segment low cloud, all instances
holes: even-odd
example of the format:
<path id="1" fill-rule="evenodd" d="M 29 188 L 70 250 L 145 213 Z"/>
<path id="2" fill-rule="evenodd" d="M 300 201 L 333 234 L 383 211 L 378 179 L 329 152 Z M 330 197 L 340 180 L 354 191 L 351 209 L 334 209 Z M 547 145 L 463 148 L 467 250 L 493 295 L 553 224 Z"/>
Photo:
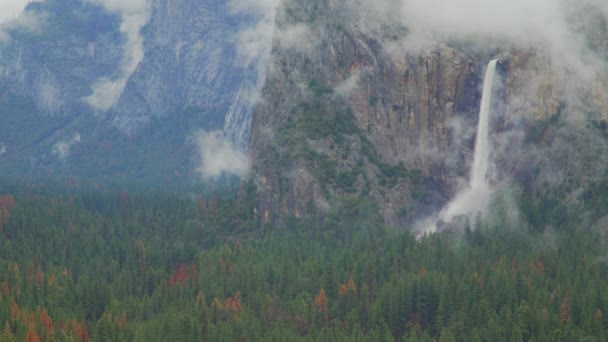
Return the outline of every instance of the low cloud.
<path id="1" fill-rule="evenodd" d="M 399 40 L 403 50 L 413 51 L 432 47 L 434 42 L 467 44 L 479 49 L 503 51 L 511 49 L 538 49 L 550 57 L 553 65 L 559 70 L 569 70 L 584 80 L 592 79 L 599 67 L 605 67 L 605 58 L 599 56 L 589 44 L 589 36 L 598 35 L 596 27 L 590 27 L 589 23 L 608 20 L 608 0 L 515 0 L 509 1 L 493 0 L 347 0 L 360 15 L 359 26 L 363 25 L 368 30 L 378 29 L 383 24 L 388 24 L 392 27 L 399 26 L 407 29 Z"/>
<path id="2" fill-rule="evenodd" d="M 582 5 L 605 9 L 607 5 L 598 1 L 548 0 L 514 0 L 510 1 L 494 0 L 404 0 L 401 13 L 404 24 L 408 27 L 412 36 L 442 41 L 457 40 L 465 40 L 481 42 L 487 46 L 502 47 L 506 43 L 518 48 L 541 48 L 549 53 L 555 62 L 572 69 L 582 75 L 588 76 L 588 65 L 599 62 L 587 47 L 584 35 L 576 30 L 577 9 Z"/>
<path id="3" fill-rule="evenodd" d="M 0 43 L 5 43 L 9 42 L 11 38 L 10 31 L 13 30 L 24 30 L 33 33 L 40 33 L 42 25 L 46 19 L 47 15 L 44 13 L 32 11 L 23 11 L 28 2 L 18 1 L 13 2 L 9 1 L 8 3 L 0 4 Z"/>
<path id="4" fill-rule="evenodd" d="M 5 0 L 0 3 L 0 24 L 5 22 L 15 20 L 22 13 L 24 9 L 31 0 Z"/>
<path id="5" fill-rule="evenodd" d="M 229 12 L 233 15 L 240 15 L 252 18 L 252 24 L 240 30 L 233 38 L 237 49 L 237 63 L 245 68 L 255 68 L 257 75 L 257 83 L 249 92 L 250 97 L 249 102 L 253 105 L 260 99 L 259 94 L 265 80 L 270 60 L 273 43 L 279 44 L 283 48 L 288 49 L 293 48 L 300 49 L 309 48 L 303 45 L 310 40 L 306 37 L 311 28 L 301 23 L 279 27 L 274 24 L 279 0 L 231 0 L 228 5 Z"/>
<path id="6" fill-rule="evenodd" d="M 229 12 L 233 15 L 245 15 L 250 16 L 254 19 L 251 25 L 238 32 L 235 38 L 237 46 L 237 50 L 239 61 L 243 65 L 248 66 L 259 61 L 269 56 L 272 45 L 272 40 L 274 32 L 274 23 L 276 10 L 279 0 L 231 0 L 228 4 Z"/>
<path id="7" fill-rule="evenodd" d="M 202 177 L 205 181 L 214 179 L 224 175 L 233 175 L 241 177 L 246 177 L 249 173 L 251 164 L 247 154 L 240 150 L 232 141 L 229 137 L 226 137 L 222 131 L 215 131 L 211 132 L 200 132 L 195 137 L 195 141 L 198 148 L 199 165 L 196 170 Z"/>
<path id="8" fill-rule="evenodd" d="M 60 141 L 54 145 L 53 152 L 55 154 L 62 160 L 66 160 L 69 157 L 72 146 L 81 142 L 81 137 L 79 133 L 76 133 L 72 139 L 68 139 Z"/>
<path id="9" fill-rule="evenodd" d="M 108 11 L 119 15 L 122 20 L 120 27 L 121 33 L 126 37 L 126 41 L 123 47 L 124 51 L 123 59 L 120 65 L 120 76 L 116 78 L 109 78 L 105 77 L 98 80 L 93 86 L 93 93 L 83 100 L 93 108 L 105 112 L 112 108 L 118 101 L 125 87 L 128 80 L 144 57 L 144 52 L 143 39 L 141 31 L 148 21 L 150 16 L 150 5 L 148 0 L 87 0 L 93 3 L 101 6 Z"/>
<path id="10" fill-rule="evenodd" d="M 7 152 L 7 147 L 4 143 L 0 143 L 0 157 L 4 156 Z"/>
<path id="11" fill-rule="evenodd" d="M 362 71 L 358 71 L 353 75 L 348 78 L 334 88 L 334 91 L 336 95 L 348 98 L 354 90 L 358 88 L 361 74 Z"/>

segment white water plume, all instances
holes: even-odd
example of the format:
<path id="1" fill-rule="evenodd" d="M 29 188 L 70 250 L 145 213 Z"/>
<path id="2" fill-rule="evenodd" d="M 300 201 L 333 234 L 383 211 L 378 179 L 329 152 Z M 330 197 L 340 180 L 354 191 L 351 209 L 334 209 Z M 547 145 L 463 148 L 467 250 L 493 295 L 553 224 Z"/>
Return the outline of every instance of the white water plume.
<path id="1" fill-rule="evenodd" d="M 424 232 L 432 232 L 436 231 L 438 222 L 449 222 L 459 216 L 469 216 L 485 212 L 490 201 L 492 190 L 487 178 L 490 162 L 489 135 L 490 125 L 492 92 L 496 69 L 498 60 L 494 59 L 489 62 L 486 71 L 480 108 L 479 117 L 473 162 L 471 166 L 469 186 L 458 193 L 453 200 L 442 209 L 437 217 L 430 220 L 432 223 L 424 228 Z"/>

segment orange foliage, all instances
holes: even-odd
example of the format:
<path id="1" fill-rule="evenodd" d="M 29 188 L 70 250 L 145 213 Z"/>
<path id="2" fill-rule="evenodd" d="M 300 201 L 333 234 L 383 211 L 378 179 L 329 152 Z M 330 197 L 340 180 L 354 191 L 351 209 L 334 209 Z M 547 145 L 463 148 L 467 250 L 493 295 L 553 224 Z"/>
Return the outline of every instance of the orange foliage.
<path id="1" fill-rule="evenodd" d="M 54 330 L 55 330 L 52 318 L 51 318 L 46 310 L 47 309 L 43 309 L 41 316 L 41 320 L 40 318 L 42 324 L 51 335 L 54 334 Z"/>
<path id="2" fill-rule="evenodd" d="M 15 204 L 13 195 L 8 194 L 10 195 L 0 195 L 0 231 L 2 231 L 4 227 L 4 225 L 9 219 L 11 214 L 11 210 L 14 208 Z"/>
<path id="3" fill-rule="evenodd" d="M 223 304 L 224 308 L 226 311 L 235 313 L 240 314 L 242 311 L 242 305 L 240 297 L 240 291 L 237 291 L 237 292 L 234 297 L 230 297 L 225 300 Z"/>
<path id="4" fill-rule="evenodd" d="M 321 290 L 317 297 L 316 298 L 315 303 L 319 311 L 325 314 L 327 314 L 328 310 L 327 298 L 324 289 L 321 289 Z"/>
<path id="5" fill-rule="evenodd" d="M 421 266 L 419 270 L 419 276 L 424 278 L 425 277 L 429 274 L 428 273 L 425 267 L 423 266 Z"/>
<path id="6" fill-rule="evenodd" d="M 339 295 L 346 295 L 349 291 L 347 287 L 345 286 L 347 285 L 341 284 L 340 288 L 339 289 Z"/>
<path id="7" fill-rule="evenodd" d="M 339 291 L 339 295 L 345 295 L 349 293 L 350 292 L 356 292 L 356 286 L 354 281 L 351 276 L 351 278 L 349 278 L 347 285 L 342 284 L 340 287 Z"/>
<path id="8" fill-rule="evenodd" d="M 598 322 L 602 322 L 603 320 L 603 314 L 601 309 L 599 308 L 598 308 L 595 313 L 595 320 Z"/>
<path id="9" fill-rule="evenodd" d="M 351 291 L 355 292 L 356 290 L 356 286 L 354 281 L 352 277 L 350 279 L 349 277 L 348 286 L 348 290 Z"/>
<path id="10" fill-rule="evenodd" d="M 73 320 L 72 323 L 74 331 L 76 335 L 80 340 L 82 342 L 88 342 L 89 340 L 88 330 L 86 326 L 86 323 L 82 322 L 84 323 L 81 325 L 75 320 Z"/>
<path id="11" fill-rule="evenodd" d="M 33 321 L 32 323 L 30 323 L 28 332 L 25 339 L 25 342 L 40 342 L 41 340 L 39 336 L 37 335 L 35 329 Z"/>
<path id="12" fill-rule="evenodd" d="M 183 286 L 185 282 L 194 277 L 196 273 L 196 266 L 192 264 L 188 266 L 182 265 L 177 268 L 171 276 L 169 280 L 169 285 L 171 288 L 178 284 L 181 286 Z"/>
<path id="13" fill-rule="evenodd" d="M 44 277 L 44 273 L 40 272 L 38 272 L 36 278 L 36 283 L 38 290 L 42 290 L 42 289 L 44 286 L 44 282 L 45 278 Z"/>

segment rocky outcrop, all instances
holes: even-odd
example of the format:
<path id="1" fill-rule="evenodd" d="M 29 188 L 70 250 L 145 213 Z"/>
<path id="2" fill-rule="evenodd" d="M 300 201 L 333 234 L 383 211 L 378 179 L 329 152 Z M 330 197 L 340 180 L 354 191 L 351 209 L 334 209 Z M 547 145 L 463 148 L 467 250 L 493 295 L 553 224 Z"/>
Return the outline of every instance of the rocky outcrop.
<path id="1" fill-rule="evenodd" d="M 257 187 L 256 211 L 262 220 L 283 220 L 288 217 L 324 212 L 340 199 L 366 197 L 375 202 L 388 225 L 398 226 L 436 210 L 467 181 L 481 90 L 481 76 L 489 58 L 500 58 L 501 83 L 494 109 L 493 137 L 496 179 L 517 179 L 533 186 L 549 180 L 560 183 L 559 177 L 598 178 L 604 173 L 606 152 L 605 129 L 570 124 L 574 112 L 583 115 L 586 122 L 600 122 L 605 116 L 606 83 L 599 74 L 591 86 L 588 82 L 576 87 L 576 96 L 571 91 L 571 78 L 561 74 L 541 50 L 485 51 L 462 44 L 433 43 L 414 50 L 402 44 L 408 28 L 389 22 L 384 25 L 367 25 L 346 1 L 307 1 L 284 0 L 279 7 L 271 63 L 260 103 L 255 109 L 249 153 L 254 162 L 254 182 Z M 591 102 L 585 99 L 584 92 L 593 93 Z M 602 156 L 594 159 L 589 153 Z"/>
<path id="2" fill-rule="evenodd" d="M 388 223 L 395 224 L 411 218 L 410 212 L 428 210 L 445 200 L 456 186 L 455 179 L 463 174 L 470 139 L 460 140 L 459 120 L 473 121 L 478 107 L 481 65 L 475 62 L 477 58 L 467 53 L 439 44 L 419 54 L 406 54 L 386 39 L 395 32 L 366 32 L 350 25 L 348 11 L 334 3 L 317 2 L 315 6 L 296 1 L 284 1 L 277 15 L 277 27 L 288 33 L 296 27 L 303 32 L 296 42 L 288 41 L 280 31 L 275 39 L 271 65 L 262 96 L 262 103 L 256 107 L 250 143 L 250 155 L 255 162 L 259 196 L 257 211 L 264 217 L 301 216 L 313 207 L 324 211 L 335 196 L 355 197 L 366 194 L 375 200 Z M 319 114 L 342 122 L 351 118 L 335 118 L 343 101 L 357 129 L 351 132 L 336 131 L 319 138 L 302 137 L 317 154 L 304 156 L 296 151 L 302 146 L 286 145 L 277 140 L 277 134 L 295 121 L 306 119 L 308 109 L 300 109 L 316 102 L 323 102 L 322 108 L 311 108 Z M 339 181 L 318 178 L 319 158 L 336 165 L 330 172 L 338 176 L 348 174 L 353 181 L 348 192 Z M 295 18 L 307 18 L 307 22 L 300 22 Z M 282 160 L 277 165 L 272 158 Z"/>

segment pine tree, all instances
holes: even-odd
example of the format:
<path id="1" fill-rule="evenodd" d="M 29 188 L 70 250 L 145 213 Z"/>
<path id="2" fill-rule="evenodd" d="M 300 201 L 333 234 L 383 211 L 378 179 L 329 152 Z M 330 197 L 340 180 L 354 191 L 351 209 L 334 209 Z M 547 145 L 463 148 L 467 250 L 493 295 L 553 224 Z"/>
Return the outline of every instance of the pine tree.
<path id="1" fill-rule="evenodd" d="M 327 320 L 328 312 L 328 306 L 326 294 L 324 289 L 321 289 L 320 293 L 318 295 L 315 300 L 315 303 L 317 307 L 318 311 L 322 313 L 325 320 Z"/>
<path id="2" fill-rule="evenodd" d="M 30 322 L 29 329 L 25 339 L 25 342 L 40 342 L 41 340 L 39 336 L 37 335 L 35 330 L 34 323 L 32 322 Z"/>
<path id="3" fill-rule="evenodd" d="M 16 340 L 17 340 L 15 336 L 12 332 L 10 324 L 8 321 L 5 321 L 5 324 L 4 329 L 2 335 L 2 341 L 5 342 L 16 342 Z"/>
<path id="4" fill-rule="evenodd" d="M 41 321 L 42 325 L 46 328 L 46 334 L 51 337 L 55 335 L 55 330 L 52 318 L 47 313 L 46 309 L 43 309 L 41 316 Z"/>

